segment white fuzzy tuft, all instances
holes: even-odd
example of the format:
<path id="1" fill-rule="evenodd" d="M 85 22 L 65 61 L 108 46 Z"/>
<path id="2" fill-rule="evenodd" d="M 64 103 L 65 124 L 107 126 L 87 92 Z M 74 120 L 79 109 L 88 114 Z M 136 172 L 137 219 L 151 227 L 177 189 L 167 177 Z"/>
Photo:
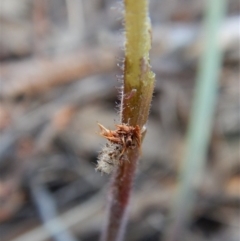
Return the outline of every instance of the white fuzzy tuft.
<path id="1" fill-rule="evenodd" d="M 98 161 L 96 169 L 98 171 L 109 174 L 113 172 L 113 171 L 120 163 L 120 158 L 122 158 L 121 154 L 122 150 L 122 145 L 108 142 L 103 148 L 98 157 Z"/>

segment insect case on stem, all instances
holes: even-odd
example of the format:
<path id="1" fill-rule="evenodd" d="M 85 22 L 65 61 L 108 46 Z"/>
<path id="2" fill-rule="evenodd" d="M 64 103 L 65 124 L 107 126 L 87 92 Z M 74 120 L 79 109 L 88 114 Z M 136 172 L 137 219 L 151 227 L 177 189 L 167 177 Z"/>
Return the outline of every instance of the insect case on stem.
<path id="1" fill-rule="evenodd" d="M 139 126 L 137 125 L 134 127 L 126 124 L 122 124 L 116 125 L 116 130 L 110 130 L 106 128 L 102 125 L 98 123 L 100 130 L 100 135 L 106 138 L 108 141 L 99 154 L 98 159 L 98 163 L 96 169 L 101 172 L 109 174 L 119 165 L 120 165 L 125 161 L 129 161 L 126 155 L 129 149 L 134 149 L 141 146 L 141 139 L 142 133 Z"/>

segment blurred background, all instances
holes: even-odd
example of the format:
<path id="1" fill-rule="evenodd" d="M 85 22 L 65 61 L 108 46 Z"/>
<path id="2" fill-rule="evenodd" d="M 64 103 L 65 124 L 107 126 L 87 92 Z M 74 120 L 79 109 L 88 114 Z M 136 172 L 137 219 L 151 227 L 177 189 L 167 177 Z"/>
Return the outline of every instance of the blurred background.
<path id="1" fill-rule="evenodd" d="M 96 158 L 105 140 L 98 135 L 97 121 L 109 128 L 114 128 L 114 123 L 118 122 L 117 108 L 119 91 L 122 80 L 123 49 L 124 43 L 123 10 L 122 1 L 112 0 L 0 0 L 0 210 L 0 241 L 93 241 L 98 239 L 105 216 L 105 208 L 109 176 L 95 172 Z M 191 0 L 150 0 L 150 12 L 153 28 L 153 44 L 151 52 L 151 63 L 156 76 L 156 85 L 148 125 L 148 129 L 143 146 L 143 154 L 139 163 L 131 201 L 130 218 L 125 241 L 159 241 L 167 228 L 167 222 L 176 190 L 192 102 L 199 57 L 202 53 L 203 38 L 202 25 L 207 1 Z M 240 4 L 238 0 L 228 0 L 227 13 L 221 26 L 219 42 L 223 53 L 223 63 L 220 74 L 217 104 L 207 158 L 202 181 L 198 187 L 198 195 L 185 241 L 240 241 L 240 154 L 239 145 L 240 135 L 239 70 L 240 48 Z M 55 217 L 54 222 L 47 222 Z"/>

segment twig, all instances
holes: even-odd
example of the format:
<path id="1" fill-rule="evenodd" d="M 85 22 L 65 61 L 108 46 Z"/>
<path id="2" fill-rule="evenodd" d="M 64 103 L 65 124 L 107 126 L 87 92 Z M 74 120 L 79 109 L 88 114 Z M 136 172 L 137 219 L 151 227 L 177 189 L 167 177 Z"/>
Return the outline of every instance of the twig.
<path id="1" fill-rule="evenodd" d="M 70 228 L 78 224 L 79 227 L 84 226 L 85 221 L 86 222 L 93 217 L 96 217 L 97 213 L 98 215 L 101 210 L 103 205 L 102 199 L 103 201 L 103 194 L 102 192 L 95 195 L 84 204 L 82 204 L 73 208 L 66 212 L 50 221 L 49 220 L 50 225 L 54 222 L 60 218 L 64 223 L 65 224 L 65 228 Z M 18 237 L 11 241 L 44 241 L 47 239 L 51 236 L 49 232 L 42 226 L 40 226 Z"/>
<path id="2" fill-rule="evenodd" d="M 30 133 L 39 128 L 45 123 L 50 120 L 52 116 L 61 106 L 65 106 L 71 104 L 78 108 L 79 107 L 84 105 L 90 101 L 93 100 L 104 97 L 108 91 L 112 91 L 115 85 L 114 81 L 107 84 L 103 81 L 100 81 L 94 77 L 90 77 L 92 78 L 87 78 L 81 81 L 76 83 L 67 90 L 61 98 L 54 102 L 48 103 L 40 107 L 35 110 L 25 114 L 21 117 L 12 125 L 10 129 L 5 131 L 0 138 L 0 164 L 4 161 L 4 157 L 8 154 L 13 147 L 17 140 L 23 135 L 30 132 Z"/>
<path id="3" fill-rule="evenodd" d="M 44 227 L 48 230 L 55 241 L 77 241 L 77 240 L 73 235 L 69 233 L 60 218 L 56 219 L 57 215 L 58 215 L 57 212 L 54 200 L 52 198 L 49 192 L 43 185 L 35 183 L 36 182 L 32 181 L 30 186 L 33 199 L 38 208 L 39 214 L 44 224 Z"/>
<path id="4" fill-rule="evenodd" d="M 32 96 L 36 94 L 39 94 L 54 87 L 62 84 L 66 84 L 85 77 L 113 70 L 115 66 L 115 56 L 109 53 L 109 50 L 97 49 L 84 49 L 73 54 L 59 56 L 51 59 L 43 59 L 38 58 L 16 64 L 6 65 L 1 67 L 0 94 L 1 98 L 12 98 L 23 95 Z"/>
<path id="5" fill-rule="evenodd" d="M 43 0 L 34 0 L 33 3 L 33 18 L 34 38 L 34 46 L 35 54 L 41 56 L 41 55 L 43 52 L 45 45 L 44 47 L 46 40 L 47 32 L 49 29 L 49 19 L 47 18 L 47 14 L 48 6 L 47 1 Z"/>
<path id="6" fill-rule="evenodd" d="M 78 35 L 77 38 L 81 40 L 83 39 L 85 31 L 85 24 L 84 11 L 83 7 L 84 7 L 82 0 L 66 0 L 67 11 L 68 13 L 68 18 L 69 26 L 71 31 Z"/>

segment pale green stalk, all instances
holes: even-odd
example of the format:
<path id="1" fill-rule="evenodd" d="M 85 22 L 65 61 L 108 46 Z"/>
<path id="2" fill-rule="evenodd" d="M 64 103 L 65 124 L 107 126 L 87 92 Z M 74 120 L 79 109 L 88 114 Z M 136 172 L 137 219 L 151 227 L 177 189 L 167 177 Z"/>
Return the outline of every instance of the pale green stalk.
<path id="1" fill-rule="evenodd" d="M 204 51 L 200 63 L 197 79 L 193 106 L 187 140 L 186 151 L 183 160 L 183 165 L 180 176 L 180 182 L 177 195 L 176 196 L 173 211 L 171 217 L 173 222 L 167 235 L 166 236 L 165 240 L 170 241 L 180 241 L 184 240 L 184 231 L 189 223 L 195 205 L 197 205 L 196 194 L 196 188 L 199 183 L 207 157 L 207 152 L 209 144 L 214 116 L 214 112 L 218 87 L 218 80 L 222 58 L 218 39 L 220 27 L 222 22 L 226 6 L 226 0 L 209 0 L 205 19 L 205 36 Z"/>

